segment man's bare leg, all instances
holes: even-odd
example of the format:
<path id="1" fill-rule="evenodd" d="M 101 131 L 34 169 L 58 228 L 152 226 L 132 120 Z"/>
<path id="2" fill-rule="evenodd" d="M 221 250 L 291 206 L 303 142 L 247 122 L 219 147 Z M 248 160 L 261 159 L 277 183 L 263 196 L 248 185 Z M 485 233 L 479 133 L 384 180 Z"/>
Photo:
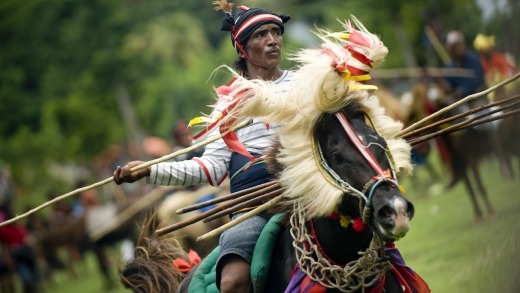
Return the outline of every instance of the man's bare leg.
<path id="1" fill-rule="evenodd" d="M 240 256 L 231 254 L 232 255 L 225 256 L 222 260 L 222 267 L 220 287 L 220 291 L 224 293 L 242 293 L 251 292 L 252 287 L 250 273 L 250 264 Z"/>

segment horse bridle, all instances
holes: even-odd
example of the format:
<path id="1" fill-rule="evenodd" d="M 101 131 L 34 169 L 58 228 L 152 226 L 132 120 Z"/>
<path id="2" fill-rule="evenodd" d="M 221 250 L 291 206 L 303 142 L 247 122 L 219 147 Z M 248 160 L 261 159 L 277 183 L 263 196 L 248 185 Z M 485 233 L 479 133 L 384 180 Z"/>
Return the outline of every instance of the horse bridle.
<path id="1" fill-rule="evenodd" d="M 399 187 L 397 177 L 391 160 L 388 155 L 388 150 L 384 151 L 391 168 L 384 171 L 377 161 L 375 159 L 373 155 L 343 114 L 340 112 L 336 112 L 335 115 L 347 135 L 358 150 L 371 166 L 377 175 L 371 178 L 368 182 L 364 184 L 363 190 L 360 191 L 341 178 L 328 164 L 325 159 L 319 143 L 312 136 L 313 144 L 313 148 L 315 152 L 315 157 L 319 158 L 319 165 L 327 172 L 325 178 L 333 180 L 328 180 L 346 193 L 346 194 L 358 196 L 363 200 L 365 204 L 363 210 L 363 219 L 366 223 L 371 214 L 372 200 L 376 188 L 383 183 L 387 183 L 395 187 Z M 366 195 L 368 191 L 368 196 Z"/>
<path id="2" fill-rule="evenodd" d="M 380 237 L 373 237 L 368 248 L 365 252 L 360 252 L 360 258 L 342 266 L 336 264 L 326 255 L 318 241 L 317 236 L 307 230 L 304 212 L 297 201 L 294 207 L 294 212 L 290 219 L 293 242 L 299 266 L 312 280 L 327 288 L 337 288 L 344 292 L 353 292 L 363 288 L 371 287 L 380 279 L 373 276 L 381 276 L 390 269 L 390 265 L 386 258 L 381 257 L 384 253 L 384 245 Z M 390 170 L 384 171 L 353 128 L 343 114 L 338 112 L 334 114 L 345 131 L 358 150 L 378 174 L 364 184 L 363 190 L 360 191 L 344 180 L 327 164 L 318 141 L 312 136 L 313 149 L 315 158 L 319 161 L 320 171 L 328 181 L 339 188 L 346 194 L 357 196 L 363 200 L 365 204 L 362 209 L 363 221 L 367 223 L 372 214 L 371 208 L 374 191 L 381 183 L 388 183 L 397 187 L 398 183 L 394 169 L 387 149 L 385 153 L 390 166 Z M 311 219 L 311 230 L 313 228 Z"/>

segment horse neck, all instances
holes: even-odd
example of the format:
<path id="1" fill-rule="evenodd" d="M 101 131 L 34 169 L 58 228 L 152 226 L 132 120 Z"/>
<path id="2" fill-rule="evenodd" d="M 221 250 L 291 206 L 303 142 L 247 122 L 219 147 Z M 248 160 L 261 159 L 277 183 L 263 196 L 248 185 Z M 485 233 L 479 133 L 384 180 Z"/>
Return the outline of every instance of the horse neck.
<path id="1" fill-rule="evenodd" d="M 351 225 L 346 228 L 341 226 L 338 220 L 327 218 L 312 219 L 313 230 L 309 221 L 309 231 L 315 234 L 314 238 L 324 254 L 326 254 L 329 260 L 340 265 L 344 265 L 359 258 L 359 251 L 364 251 L 369 247 L 372 236 L 372 232 L 368 229 L 358 232 L 354 231 Z"/>
<path id="2" fill-rule="evenodd" d="M 290 227 L 284 226 L 277 238 L 271 259 L 271 263 L 268 278 L 263 292 L 283 292 L 289 283 L 291 278 L 292 272 L 297 263 L 293 242 L 290 231 Z"/>

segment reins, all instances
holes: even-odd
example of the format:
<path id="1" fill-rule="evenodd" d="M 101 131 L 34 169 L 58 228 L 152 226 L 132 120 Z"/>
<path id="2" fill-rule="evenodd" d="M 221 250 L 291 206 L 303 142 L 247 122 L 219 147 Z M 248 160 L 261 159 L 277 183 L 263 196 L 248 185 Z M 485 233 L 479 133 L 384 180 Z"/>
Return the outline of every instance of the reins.
<path id="1" fill-rule="evenodd" d="M 377 283 L 384 274 L 391 268 L 391 264 L 388 259 L 384 257 L 384 244 L 381 239 L 374 234 L 368 248 L 364 251 L 359 252 L 360 257 L 342 266 L 330 259 L 323 251 L 314 233 L 309 233 L 306 224 L 305 213 L 299 203 L 295 203 L 293 212 L 290 219 L 291 228 L 290 232 L 293 239 L 293 244 L 297 261 L 300 269 L 312 280 L 327 288 L 335 288 L 343 292 L 354 292 L 360 289 L 364 292 L 366 287 L 367 289 Z"/>

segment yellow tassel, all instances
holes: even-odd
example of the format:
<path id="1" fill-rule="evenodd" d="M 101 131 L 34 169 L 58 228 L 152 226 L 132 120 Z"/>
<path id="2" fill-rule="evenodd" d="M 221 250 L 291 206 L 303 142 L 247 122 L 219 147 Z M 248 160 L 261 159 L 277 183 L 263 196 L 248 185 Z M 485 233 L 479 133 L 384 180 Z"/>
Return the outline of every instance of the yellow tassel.
<path id="1" fill-rule="evenodd" d="M 351 80 L 358 81 L 363 81 L 370 80 L 371 78 L 370 74 L 365 74 L 363 75 L 353 76 L 352 75 Z"/>
<path id="2" fill-rule="evenodd" d="M 342 71 L 345 75 L 343 79 L 345 81 L 349 81 L 351 77 L 351 74 L 349 70 L 347 69 L 346 69 Z"/>
<path id="3" fill-rule="evenodd" d="M 222 114 L 220 114 L 215 118 L 217 119 L 212 119 L 208 117 L 204 116 L 201 116 L 193 118 L 189 121 L 189 125 L 190 127 L 194 125 L 205 123 L 210 124 L 214 122 L 220 118 Z"/>
<path id="4" fill-rule="evenodd" d="M 334 33 L 330 33 L 329 36 L 333 36 L 337 38 L 348 40 L 350 36 L 350 34 L 342 32 L 332 32 Z"/>
<path id="5" fill-rule="evenodd" d="M 349 84 L 349 89 L 358 90 L 376 90 L 379 88 L 376 86 L 372 85 L 354 84 Z"/>
<path id="6" fill-rule="evenodd" d="M 406 192 L 406 190 L 404 186 L 400 185 L 399 184 L 399 189 L 401 193 L 401 194 L 405 194 Z"/>
<path id="7" fill-rule="evenodd" d="M 341 215 L 340 218 L 340 225 L 345 228 L 347 228 L 349 226 L 351 218 L 347 216 Z"/>

